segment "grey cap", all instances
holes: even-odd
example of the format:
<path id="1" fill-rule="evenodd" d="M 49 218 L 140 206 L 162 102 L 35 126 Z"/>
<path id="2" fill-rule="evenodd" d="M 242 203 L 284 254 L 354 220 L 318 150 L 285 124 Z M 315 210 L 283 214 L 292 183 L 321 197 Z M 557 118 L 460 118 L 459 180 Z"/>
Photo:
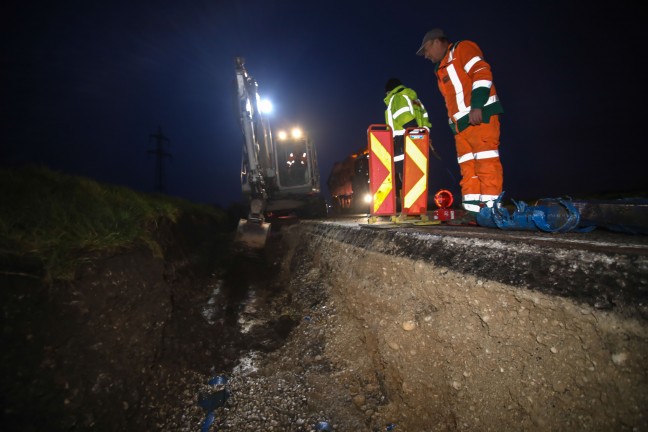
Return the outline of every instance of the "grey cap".
<path id="1" fill-rule="evenodd" d="M 421 46 L 416 53 L 417 55 L 422 56 L 425 54 L 423 52 L 426 42 L 439 38 L 447 38 L 443 30 L 439 28 L 435 28 L 427 32 L 423 38 Z"/>

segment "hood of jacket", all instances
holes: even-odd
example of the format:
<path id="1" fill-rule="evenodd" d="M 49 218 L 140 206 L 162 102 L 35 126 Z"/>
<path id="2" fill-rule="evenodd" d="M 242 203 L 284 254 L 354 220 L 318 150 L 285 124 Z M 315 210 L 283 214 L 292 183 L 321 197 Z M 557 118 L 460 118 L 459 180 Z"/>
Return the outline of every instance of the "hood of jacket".
<path id="1" fill-rule="evenodd" d="M 417 100 L 418 97 L 415 91 L 402 85 L 399 85 L 389 92 L 384 99 L 385 105 L 388 106 L 391 99 L 394 95 L 399 93 L 407 96 L 412 100 Z"/>

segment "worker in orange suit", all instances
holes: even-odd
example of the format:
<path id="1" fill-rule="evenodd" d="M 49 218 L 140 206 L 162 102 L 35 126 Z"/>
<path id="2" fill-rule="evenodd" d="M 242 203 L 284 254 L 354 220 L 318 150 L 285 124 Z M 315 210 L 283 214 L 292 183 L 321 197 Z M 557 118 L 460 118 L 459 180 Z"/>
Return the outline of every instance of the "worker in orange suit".
<path id="1" fill-rule="evenodd" d="M 449 117 L 449 123 L 454 134 L 458 161 L 462 175 L 461 186 L 463 207 L 474 217 L 483 206 L 492 207 L 496 198 L 501 194 L 503 185 L 503 171 L 499 156 L 500 132 L 499 116 L 504 111 L 497 95 L 490 66 L 484 59 L 483 53 L 477 44 L 468 40 L 451 43 L 442 29 L 436 28 L 426 33 L 417 54 L 435 63 L 435 73 L 439 89 L 444 98 Z"/>

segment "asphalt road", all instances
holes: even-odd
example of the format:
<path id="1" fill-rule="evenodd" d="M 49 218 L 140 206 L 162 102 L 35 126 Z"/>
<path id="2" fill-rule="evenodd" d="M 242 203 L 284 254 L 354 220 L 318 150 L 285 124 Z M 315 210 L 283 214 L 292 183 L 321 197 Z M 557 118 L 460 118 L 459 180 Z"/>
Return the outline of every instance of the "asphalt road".
<path id="1" fill-rule="evenodd" d="M 648 255 L 648 235 L 638 234 L 630 234 L 599 228 L 587 233 L 548 233 L 540 231 L 520 231 L 506 230 L 476 226 L 463 226 L 449 225 L 444 222 L 437 225 L 416 225 L 408 223 L 403 223 L 396 227 L 380 222 L 373 224 L 368 223 L 368 214 L 350 214 L 341 216 L 332 216 L 326 219 L 327 222 L 339 224 L 345 226 L 374 225 L 374 229 L 378 230 L 382 229 L 396 231 L 418 232 L 442 236 L 453 236 L 467 238 L 491 239 L 506 242 L 534 244 L 551 247 L 558 247 L 568 249 L 581 249 L 587 251 L 607 253 L 624 253 L 644 256 Z"/>
<path id="2" fill-rule="evenodd" d="M 342 217 L 332 217 L 325 220 L 302 221 L 314 235 L 329 238 L 374 252 L 407 257 L 415 260 L 512 285 L 539 291 L 548 294 L 572 298 L 600 309 L 612 309 L 623 314 L 648 319 L 648 236 L 624 234 L 600 229 L 587 233 L 574 233 L 554 234 L 531 231 L 512 231 L 474 226 L 450 226 L 446 224 L 417 226 L 412 224 L 384 225 L 377 223 L 369 224 L 366 215 L 349 215 Z"/>

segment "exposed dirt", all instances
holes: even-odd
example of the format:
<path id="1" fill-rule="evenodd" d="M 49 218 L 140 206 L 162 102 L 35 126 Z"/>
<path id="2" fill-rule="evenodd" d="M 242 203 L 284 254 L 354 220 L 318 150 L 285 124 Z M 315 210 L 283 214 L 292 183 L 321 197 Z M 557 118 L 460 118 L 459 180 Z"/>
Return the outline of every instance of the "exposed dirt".
<path id="1" fill-rule="evenodd" d="M 220 411 L 222 429 L 255 431 L 268 426 L 268 419 L 284 419 L 276 430 L 309 430 L 320 421 L 329 421 L 333 429 L 342 431 L 521 430 L 648 430 L 648 370 L 644 359 L 648 353 L 648 330 L 640 314 L 633 318 L 564 298 L 460 273 L 426 259 L 374 252 L 395 249 L 375 235 L 374 243 L 353 244 L 355 239 L 335 240 L 333 233 L 292 226 L 285 234 L 284 271 L 290 273 L 294 307 L 306 317 L 282 348 L 259 363 L 257 372 L 237 377 L 231 408 Z M 301 386 L 307 389 L 302 404 L 288 405 L 295 409 L 288 415 L 276 406 L 281 398 L 295 399 L 291 392 Z M 238 411 L 250 410 L 246 405 L 262 392 L 265 402 L 254 416 L 267 420 L 253 423 Z"/>
<path id="2" fill-rule="evenodd" d="M 226 251 L 201 247 L 197 257 L 193 247 L 211 237 L 206 231 L 196 235 L 197 223 L 168 234 L 165 263 L 141 251 L 105 258 L 84 269 L 74 283 L 45 288 L 31 278 L 7 277 L 2 290 L 3 329 L 2 380 L 3 430 L 199 430 L 212 410 L 214 420 L 210 430 L 253 431 L 290 431 L 575 430 L 648 430 L 648 367 L 648 332 L 645 321 L 564 298 L 461 273 L 427 259 L 378 253 L 375 247 L 337 240 L 302 225 L 286 226 L 275 237 L 264 260 L 215 259 Z M 211 386 L 206 382 L 222 373 L 228 383 Z"/>

